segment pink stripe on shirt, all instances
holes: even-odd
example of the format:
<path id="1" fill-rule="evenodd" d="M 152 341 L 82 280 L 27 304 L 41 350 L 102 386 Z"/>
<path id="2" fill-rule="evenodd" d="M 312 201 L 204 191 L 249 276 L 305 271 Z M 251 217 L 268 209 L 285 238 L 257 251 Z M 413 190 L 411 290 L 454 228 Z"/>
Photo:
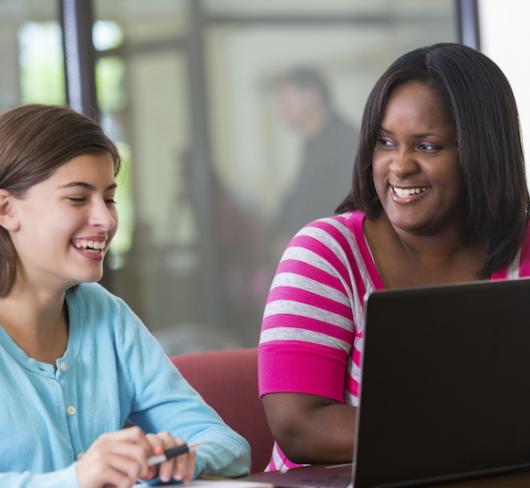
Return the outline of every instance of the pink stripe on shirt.
<path id="1" fill-rule="evenodd" d="M 289 286 L 276 286 L 270 291 L 267 302 L 268 303 L 278 300 L 288 300 L 313 306 L 326 311 L 334 313 L 350 320 L 353 320 L 351 308 L 333 300 L 309 291 Z"/>
<path id="2" fill-rule="evenodd" d="M 343 262 L 339 260 L 339 259 L 330 248 L 325 246 L 319 241 L 313 237 L 302 235 L 298 235 L 293 239 L 289 245 L 289 248 L 296 247 L 301 247 L 311 251 L 329 262 L 331 268 L 335 270 L 342 278 L 346 283 L 349 282 L 348 270 L 346 268 Z"/>
<path id="3" fill-rule="evenodd" d="M 355 262 L 354 254 L 351 245 L 340 231 L 333 225 L 326 221 L 316 221 L 311 223 L 308 227 L 318 228 L 325 231 L 337 241 L 346 257 L 346 262 L 350 263 Z M 361 297 L 365 295 L 365 287 L 363 278 L 358 267 L 355 266 L 348 269 L 353 273 L 355 286 Z M 341 220 L 337 219 L 333 219 L 340 222 Z"/>
<path id="4" fill-rule="evenodd" d="M 384 285 L 376 266 L 364 235 L 363 227 L 365 216 L 362 212 L 352 212 L 349 218 L 347 219 L 349 227 L 353 233 L 361 255 L 362 261 L 368 272 L 375 289 L 383 289 Z"/>
<path id="5" fill-rule="evenodd" d="M 285 327 L 300 328 L 314 332 L 322 333 L 338 339 L 351 345 L 354 336 L 353 332 L 332 324 L 310 317 L 301 316 L 293 314 L 274 314 L 263 319 L 262 326 L 262 330 L 266 330 L 270 328 Z"/>
<path id="6" fill-rule="evenodd" d="M 357 398 L 359 394 L 360 385 L 358 381 L 350 377 L 348 377 L 346 383 L 346 390 L 353 396 Z"/>
<path id="7" fill-rule="evenodd" d="M 310 264 L 294 259 L 286 259 L 280 263 L 275 274 L 277 275 L 281 273 L 294 273 L 302 275 L 312 280 L 330 287 L 346 295 L 346 292 L 342 283 L 338 278 Z"/>
<path id="8" fill-rule="evenodd" d="M 283 392 L 308 393 L 328 398 L 343 403 L 344 399 L 344 386 L 347 354 L 343 351 L 337 350 L 327 346 L 300 341 L 285 340 L 278 344 L 274 342 L 270 342 L 260 345 L 259 358 L 260 365 L 267 364 L 274 364 L 274 369 L 259 367 L 259 374 L 260 396 L 270 393 Z"/>

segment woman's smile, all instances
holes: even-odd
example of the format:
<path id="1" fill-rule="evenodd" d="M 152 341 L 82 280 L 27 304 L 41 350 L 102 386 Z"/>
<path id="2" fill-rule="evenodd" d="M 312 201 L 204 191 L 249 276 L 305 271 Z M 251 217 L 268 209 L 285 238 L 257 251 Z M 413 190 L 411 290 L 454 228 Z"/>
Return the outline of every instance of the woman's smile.
<path id="1" fill-rule="evenodd" d="M 455 129 L 437 92 L 421 82 L 410 82 L 398 86 L 394 89 L 385 108 L 376 145 L 374 150 L 372 164 L 374 185 L 381 204 L 391 224 L 396 231 L 429 234 L 437 233 L 447 227 L 459 225 L 462 212 L 462 177 L 459 163 Z"/>
<path id="2" fill-rule="evenodd" d="M 389 185 L 390 190 L 393 201 L 399 204 L 407 204 L 416 202 L 426 196 L 426 194 L 430 188 L 429 186 L 412 186 L 408 187 L 398 186 Z"/>

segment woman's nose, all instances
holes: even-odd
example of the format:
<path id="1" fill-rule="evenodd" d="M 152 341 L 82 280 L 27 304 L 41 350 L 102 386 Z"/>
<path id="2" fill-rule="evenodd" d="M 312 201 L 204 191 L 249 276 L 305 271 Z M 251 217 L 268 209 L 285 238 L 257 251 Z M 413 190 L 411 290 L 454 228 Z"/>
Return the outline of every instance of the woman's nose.
<path id="1" fill-rule="evenodd" d="M 410 174 L 417 172 L 419 167 L 417 162 L 414 157 L 414 153 L 411 151 L 404 148 L 394 152 L 389 168 L 396 176 L 400 177 L 404 177 Z"/>

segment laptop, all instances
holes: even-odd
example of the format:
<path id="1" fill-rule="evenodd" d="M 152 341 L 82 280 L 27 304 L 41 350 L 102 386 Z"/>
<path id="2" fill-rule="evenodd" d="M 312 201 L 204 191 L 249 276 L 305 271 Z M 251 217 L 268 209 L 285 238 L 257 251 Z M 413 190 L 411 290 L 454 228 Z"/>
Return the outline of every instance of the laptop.
<path id="1" fill-rule="evenodd" d="M 252 475 L 252 479 L 285 487 L 397 487 L 420 486 L 526 470 L 530 470 L 530 279 L 489 281 L 421 288 L 399 289 L 375 292 L 367 297 L 361 398 L 352 465 L 300 468 L 283 473 L 275 472 Z"/>

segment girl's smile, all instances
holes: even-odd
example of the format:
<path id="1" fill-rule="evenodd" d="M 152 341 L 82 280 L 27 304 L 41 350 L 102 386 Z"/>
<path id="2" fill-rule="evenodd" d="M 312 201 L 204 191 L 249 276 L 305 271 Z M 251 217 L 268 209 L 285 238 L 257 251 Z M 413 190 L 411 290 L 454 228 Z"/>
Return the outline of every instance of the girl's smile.
<path id="1" fill-rule="evenodd" d="M 31 187 L 24 196 L 13 200 L 17 225 L 16 230 L 12 234 L 12 239 L 20 261 L 20 276 L 41 284 L 49 283 L 64 288 L 83 282 L 100 280 L 103 270 L 102 263 L 117 226 L 117 215 L 114 199 L 116 187 L 114 176 L 114 166 L 111 156 L 105 153 L 81 155 L 60 166 L 49 178 Z M 38 243 L 38 253 L 35 252 L 35 243 Z"/>
<path id="2" fill-rule="evenodd" d="M 83 255 L 89 259 L 93 260 L 98 261 L 103 259 L 107 248 L 107 238 L 102 236 L 86 236 L 88 237 L 76 238 L 72 239 L 72 243 L 75 248 Z"/>

